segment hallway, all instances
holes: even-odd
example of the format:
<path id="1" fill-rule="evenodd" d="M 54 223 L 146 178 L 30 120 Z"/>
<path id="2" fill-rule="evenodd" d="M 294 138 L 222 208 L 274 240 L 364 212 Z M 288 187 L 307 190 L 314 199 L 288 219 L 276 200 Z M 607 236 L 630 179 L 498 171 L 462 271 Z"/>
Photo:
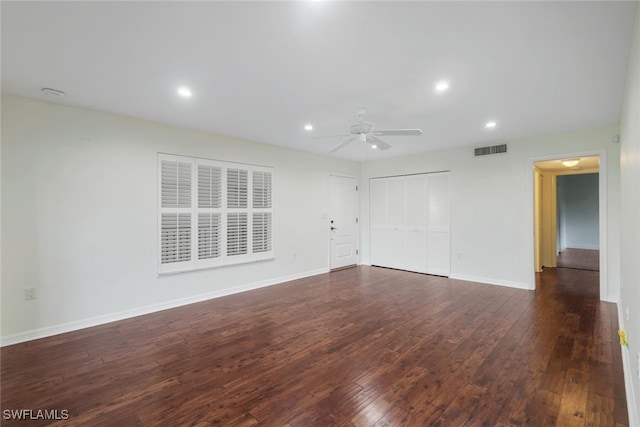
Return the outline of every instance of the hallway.
<path id="1" fill-rule="evenodd" d="M 557 268 L 569 268 L 586 270 L 599 271 L 599 251 L 595 250 L 577 249 L 567 248 L 557 256 Z"/>

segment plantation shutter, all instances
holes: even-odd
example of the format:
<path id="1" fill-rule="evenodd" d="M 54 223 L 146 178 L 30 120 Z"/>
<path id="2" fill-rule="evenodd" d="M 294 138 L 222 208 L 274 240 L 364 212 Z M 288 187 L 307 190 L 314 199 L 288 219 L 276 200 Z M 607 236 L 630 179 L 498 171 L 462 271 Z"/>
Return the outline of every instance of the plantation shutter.
<path id="1" fill-rule="evenodd" d="M 253 253 L 256 254 L 271 251 L 272 247 L 271 242 L 272 242 L 271 233 L 271 213 L 263 212 L 258 213 L 253 213 Z"/>
<path id="2" fill-rule="evenodd" d="M 159 164 L 160 186 L 159 203 L 160 207 L 159 236 L 159 252 L 160 272 L 184 271 L 193 268 L 193 251 L 192 226 L 193 222 L 192 201 L 192 190 L 193 160 L 174 156 L 161 156 Z"/>
<path id="3" fill-rule="evenodd" d="M 198 208 L 221 208 L 222 190 L 222 168 L 212 165 L 198 163 Z"/>
<path id="4" fill-rule="evenodd" d="M 197 164 L 198 175 L 197 180 L 198 204 L 197 208 L 198 228 L 197 240 L 198 252 L 196 263 L 196 268 L 215 267 L 223 263 L 223 206 L 223 168 L 214 162 L 198 159 Z"/>
<path id="5" fill-rule="evenodd" d="M 254 170 L 252 173 L 252 259 L 255 260 L 273 258 L 272 229 L 272 219 L 273 215 L 272 204 L 272 174 L 271 170 Z"/>
<path id="6" fill-rule="evenodd" d="M 161 184 L 162 188 L 161 199 L 162 208 L 191 208 L 191 174 L 192 164 L 175 160 L 163 160 L 161 163 Z"/>
<path id="7" fill-rule="evenodd" d="M 248 204 L 249 186 L 249 170 L 244 168 L 228 167 L 226 175 L 227 181 L 227 205 L 226 250 L 226 264 L 246 262 L 250 260 L 249 253 L 249 208 Z"/>
<path id="8" fill-rule="evenodd" d="M 220 214 L 214 213 L 198 213 L 198 260 L 217 258 L 221 256 L 221 218 Z"/>
<path id="9" fill-rule="evenodd" d="M 229 213 L 227 216 L 227 256 L 233 256 L 246 255 L 248 252 L 248 236 L 247 213 L 239 213 Z"/>
<path id="10" fill-rule="evenodd" d="M 162 243 L 161 247 L 162 253 L 162 264 L 189 261 L 191 258 L 191 214 L 187 213 L 162 213 Z"/>
<path id="11" fill-rule="evenodd" d="M 248 171 L 246 170 L 234 168 L 229 168 L 227 171 L 227 208 L 247 208 L 248 184 Z"/>
<path id="12" fill-rule="evenodd" d="M 271 173 L 269 172 L 253 171 L 253 208 L 271 208 Z"/>
<path id="13" fill-rule="evenodd" d="M 273 258 L 273 168 L 163 154 L 158 154 L 158 185 L 159 273 L 169 273 L 237 264 Z"/>

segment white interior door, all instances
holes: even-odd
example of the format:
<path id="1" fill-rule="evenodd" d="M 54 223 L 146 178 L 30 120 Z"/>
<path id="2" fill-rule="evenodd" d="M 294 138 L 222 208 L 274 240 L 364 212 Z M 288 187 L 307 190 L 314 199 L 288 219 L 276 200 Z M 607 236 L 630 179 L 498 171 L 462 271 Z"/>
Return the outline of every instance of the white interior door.
<path id="1" fill-rule="evenodd" d="M 337 176 L 331 176 L 330 201 L 330 268 L 335 269 L 353 265 L 357 265 L 358 257 L 358 229 L 357 208 L 358 204 L 357 193 L 357 184 L 356 179 L 351 177 Z"/>

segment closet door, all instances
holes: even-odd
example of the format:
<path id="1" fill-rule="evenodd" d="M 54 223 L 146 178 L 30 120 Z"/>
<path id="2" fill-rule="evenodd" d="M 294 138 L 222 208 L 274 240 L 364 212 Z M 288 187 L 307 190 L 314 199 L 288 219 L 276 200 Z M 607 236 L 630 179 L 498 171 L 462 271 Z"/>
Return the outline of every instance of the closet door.
<path id="1" fill-rule="evenodd" d="M 406 234 L 405 264 L 404 269 L 411 271 L 423 273 L 427 273 L 427 174 L 407 176 L 405 180 Z"/>
<path id="2" fill-rule="evenodd" d="M 405 176 L 400 177 L 380 178 L 370 179 L 370 186 L 371 256 L 371 265 L 402 269 L 407 269 L 406 255 L 405 192 Z"/>
<path id="3" fill-rule="evenodd" d="M 388 225 L 388 233 L 386 241 L 387 249 L 387 256 L 385 266 L 400 269 L 407 269 L 406 254 L 406 217 L 405 176 L 387 178 L 387 203 Z"/>
<path id="4" fill-rule="evenodd" d="M 449 172 L 441 173 L 429 174 L 427 180 L 427 273 L 446 276 L 450 276 L 450 227 Z"/>
<path id="5" fill-rule="evenodd" d="M 387 209 L 387 179 L 383 178 L 370 179 L 370 216 L 371 232 L 370 237 L 371 265 L 386 266 L 386 260 L 389 258 L 387 242 L 390 228 L 389 225 Z"/>

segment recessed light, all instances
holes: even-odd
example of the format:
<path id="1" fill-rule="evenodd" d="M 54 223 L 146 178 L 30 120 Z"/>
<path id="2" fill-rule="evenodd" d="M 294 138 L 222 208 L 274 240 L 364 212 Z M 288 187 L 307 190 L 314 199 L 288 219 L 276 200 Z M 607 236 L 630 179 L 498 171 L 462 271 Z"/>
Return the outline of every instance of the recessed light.
<path id="1" fill-rule="evenodd" d="M 377 146 L 376 144 L 372 144 L 371 146 L 374 150 L 375 148 L 376 150 Z"/>
<path id="2" fill-rule="evenodd" d="M 184 98 L 189 98 L 193 95 L 192 94 L 191 90 L 187 87 L 183 87 L 185 86 L 177 88 L 177 94 Z"/>
<path id="3" fill-rule="evenodd" d="M 446 91 L 449 87 L 449 83 L 448 82 L 443 80 L 443 81 L 438 82 L 435 87 L 435 90 L 438 92 L 442 92 Z"/>
<path id="4" fill-rule="evenodd" d="M 486 123 L 485 127 L 488 128 L 495 128 L 497 125 L 498 124 L 494 121 L 490 121 Z"/>
<path id="5" fill-rule="evenodd" d="M 313 130 L 313 126 L 310 124 L 306 124 L 304 127 L 304 128 L 306 131 L 310 131 Z"/>

